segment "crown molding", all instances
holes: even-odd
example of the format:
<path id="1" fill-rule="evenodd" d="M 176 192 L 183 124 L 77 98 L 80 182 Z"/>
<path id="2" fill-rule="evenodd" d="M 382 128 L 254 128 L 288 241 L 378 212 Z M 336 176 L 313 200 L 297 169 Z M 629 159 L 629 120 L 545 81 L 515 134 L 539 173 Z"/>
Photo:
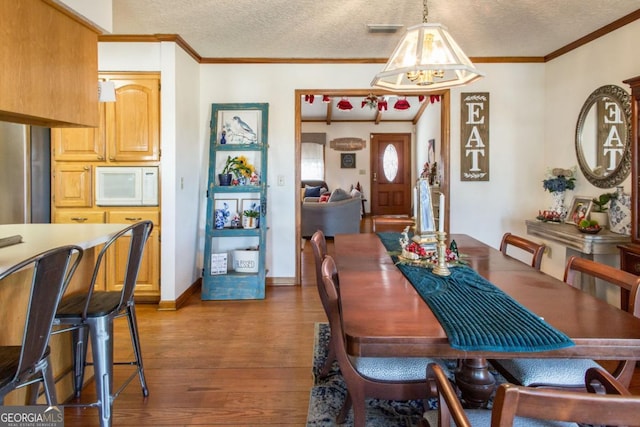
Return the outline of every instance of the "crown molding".
<path id="1" fill-rule="evenodd" d="M 220 58 L 200 56 L 179 34 L 129 35 L 98 35 L 98 42 L 158 42 L 169 41 L 177 44 L 196 61 L 201 64 L 279 64 L 283 63 L 292 64 L 385 64 L 388 58 L 274 58 L 228 57 Z M 631 13 L 561 48 L 542 57 L 535 56 L 531 57 L 526 56 L 484 57 L 469 57 L 473 63 L 543 63 L 548 62 L 637 20 L 640 19 L 640 9 Z"/>

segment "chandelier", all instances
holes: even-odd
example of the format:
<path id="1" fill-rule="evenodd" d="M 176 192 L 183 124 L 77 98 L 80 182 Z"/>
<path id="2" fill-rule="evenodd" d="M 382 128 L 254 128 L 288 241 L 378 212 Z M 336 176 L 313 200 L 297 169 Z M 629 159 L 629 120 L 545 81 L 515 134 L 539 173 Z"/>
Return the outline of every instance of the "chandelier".
<path id="1" fill-rule="evenodd" d="M 484 73 L 477 70 L 443 25 L 427 23 L 428 10 L 427 5 L 427 0 L 424 0 L 423 23 L 409 28 L 395 49 L 382 71 L 375 76 L 371 83 L 372 86 L 394 91 L 413 92 L 446 88 L 468 84 L 484 76 Z"/>

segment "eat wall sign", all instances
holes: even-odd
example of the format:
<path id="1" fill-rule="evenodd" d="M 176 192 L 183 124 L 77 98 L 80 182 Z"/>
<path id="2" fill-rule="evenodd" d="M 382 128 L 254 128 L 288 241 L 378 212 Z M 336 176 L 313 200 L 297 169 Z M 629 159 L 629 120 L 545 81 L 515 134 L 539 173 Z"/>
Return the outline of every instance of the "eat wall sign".
<path id="1" fill-rule="evenodd" d="M 482 93 L 461 93 L 461 163 L 461 181 L 489 181 L 489 93 L 484 92 Z"/>

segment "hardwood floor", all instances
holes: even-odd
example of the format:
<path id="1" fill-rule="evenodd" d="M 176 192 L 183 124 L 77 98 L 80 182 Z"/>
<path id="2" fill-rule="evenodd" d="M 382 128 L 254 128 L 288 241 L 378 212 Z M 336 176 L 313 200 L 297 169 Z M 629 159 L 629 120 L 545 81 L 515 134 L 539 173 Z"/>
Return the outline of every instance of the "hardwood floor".
<path id="1" fill-rule="evenodd" d="M 313 261 L 309 242 L 304 247 L 302 260 L 302 286 L 268 287 L 266 299 L 258 301 L 201 301 L 198 293 L 191 297 L 187 305 L 178 311 L 157 311 L 155 305 L 137 305 L 138 317 L 146 376 L 150 391 L 149 398 L 143 398 L 136 378 L 114 402 L 113 427 L 128 426 L 304 426 L 306 421 L 309 393 L 312 384 L 311 369 L 314 323 L 326 320 L 317 294 Z M 98 426 L 97 408 L 65 408 L 65 427 L 87 427 Z M 131 356 L 125 320 L 116 326 L 116 357 Z M 83 390 L 83 399 L 88 402 L 95 397 L 92 382 Z M 632 391 L 640 395 L 640 369 L 636 369 Z M 118 367 L 114 383 L 119 384 L 127 368 Z M 329 240 L 329 253 L 334 248 Z"/>

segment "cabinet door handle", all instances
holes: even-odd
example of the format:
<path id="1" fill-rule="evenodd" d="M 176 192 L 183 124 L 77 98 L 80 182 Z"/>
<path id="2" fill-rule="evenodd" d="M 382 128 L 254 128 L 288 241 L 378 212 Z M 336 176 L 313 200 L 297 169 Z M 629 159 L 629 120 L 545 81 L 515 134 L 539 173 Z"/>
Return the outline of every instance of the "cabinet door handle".
<path id="1" fill-rule="evenodd" d="M 143 219 L 140 217 L 136 218 L 130 217 L 125 217 L 125 220 L 130 221 L 139 221 Z"/>
<path id="2" fill-rule="evenodd" d="M 104 160 L 104 156 L 98 156 L 98 158 L 97 159 L 101 161 Z"/>
<path id="3" fill-rule="evenodd" d="M 116 159 L 113 157 L 109 157 L 110 162 L 111 161 L 114 161 Z"/>
<path id="4" fill-rule="evenodd" d="M 90 170 L 90 167 L 88 166 L 85 166 L 84 165 L 83 170 L 87 171 Z"/>
<path id="5" fill-rule="evenodd" d="M 86 217 L 71 217 L 70 219 L 73 221 L 82 222 L 86 221 L 87 220 L 89 219 Z"/>

